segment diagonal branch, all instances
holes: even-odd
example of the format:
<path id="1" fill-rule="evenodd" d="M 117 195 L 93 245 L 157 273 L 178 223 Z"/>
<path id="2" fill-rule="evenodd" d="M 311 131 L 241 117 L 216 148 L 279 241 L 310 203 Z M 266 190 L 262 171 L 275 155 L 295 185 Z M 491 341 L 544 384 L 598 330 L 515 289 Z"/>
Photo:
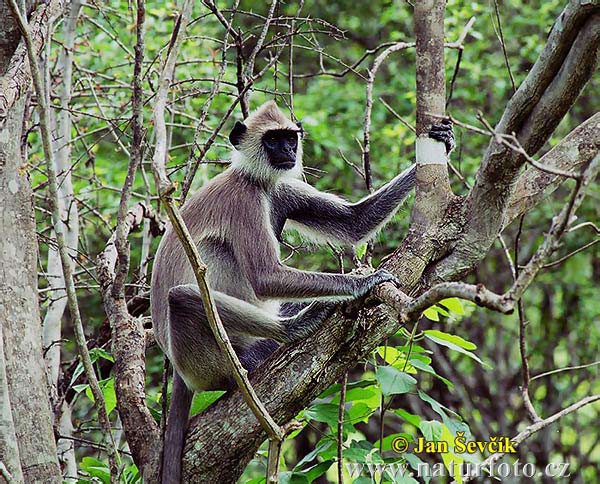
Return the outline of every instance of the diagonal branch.
<path id="1" fill-rule="evenodd" d="M 597 65 L 600 40 L 600 5 L 571 1 L 556 21 L 545 47 L 527 77 L 509 103 L 495 132 L 514 136 L 529 155 L 535 154 L 547 140 L 592 75 Z M 462 212 L 464 216 L 459 236 L 453 244 L 452 254 L 438 264 L 432 277 L 437 280 L 445 280 L 457 265 L 463 266 L 463 274 L 469 271 L 485 254 L 505 224 L 507 207 L 520 170 L 526 160 L 523 155 L 493 138 L 490 143 L 477 174 L 475 183 L 465 202 Z"/>

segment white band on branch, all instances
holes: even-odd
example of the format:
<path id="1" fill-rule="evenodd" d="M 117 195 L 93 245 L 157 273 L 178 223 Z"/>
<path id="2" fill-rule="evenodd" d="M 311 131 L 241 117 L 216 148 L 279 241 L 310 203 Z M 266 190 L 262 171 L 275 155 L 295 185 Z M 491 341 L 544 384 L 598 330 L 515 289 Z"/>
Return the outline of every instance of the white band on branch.
<path id="1" fill-rule="evenodd" d="M 415 145 L 416 153 L 416 161 L 417 165 L 426 165 L 435 164 L 446 165 L 448 161 L 445 144 L 443 142 L 437 141 L 425 135 L 417 137 Z"/>

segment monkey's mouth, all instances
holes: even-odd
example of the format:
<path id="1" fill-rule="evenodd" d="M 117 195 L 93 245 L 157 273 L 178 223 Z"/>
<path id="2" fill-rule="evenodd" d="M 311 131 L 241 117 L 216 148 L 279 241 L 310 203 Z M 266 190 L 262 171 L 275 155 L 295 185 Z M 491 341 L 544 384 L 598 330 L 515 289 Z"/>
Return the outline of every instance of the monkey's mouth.
<path id="1" fill-rule="evenodd" d="M 295 166 L 295 161 L 289 160 L 281 160 L 273 164 L 273 168 L 280 170 L 286 170 L 293 169 Z"/>

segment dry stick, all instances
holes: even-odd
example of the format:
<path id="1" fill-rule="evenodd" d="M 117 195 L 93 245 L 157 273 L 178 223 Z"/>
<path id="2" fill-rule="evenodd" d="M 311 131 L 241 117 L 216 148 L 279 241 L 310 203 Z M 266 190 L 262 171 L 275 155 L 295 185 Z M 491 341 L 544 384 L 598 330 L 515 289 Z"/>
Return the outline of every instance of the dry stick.
<path id="1" fill-rule="evenodd" d="M 209 96 L 203 106 L 200 118 L 197 125 L 194 135 L 193 142 L 188 158 L 184 180 L 182 184 L 181 191 L 180 203 L 183 204 L 191 187 L 194 176 L 197 170 L 197 163 L 193 164 L 193 158 L 201 128 L 204 124 L 213 101 L 219 91 L 220 85 L 226 73 L 227 61 L 226 57 L 229 47 L 228 39 L 230 34 L 235 39 L 234 30 L 229 27 L 233 21 L 239 0 L 234 5 L 234 11 L 231 15 L 229 24 L 224 18 L 225 23 L 228 27 L 223 43 L 222 50 L 222 60 L 219 72 L 213 83 Z M 207 6 L 214 8 L 213 12 L 217 17 L 222 16 L 214 4 L 207 2 Z"/>
<path id="2" fill-rule="evenodd" d="M 467 35 L 475 21 L 476 17 L 471 17 L 469 21 L 468 21 L 456 42 L 452 44 L 445 44 L 445 47 L 457 48 L 458 52 L 457 59 L 451 80 L 449 88 L 449 92 L 446 101 L 446 110 L 452 100 L 455 83 L 458 76 L 459 71 L 463 53 L 464 49 L 464 41 Z"/>
<path id="3" fill-rule="evenodd" d="M 487 129 L 487 134 L 491 135 L 497 142 L 506 146 L 517 153 L 521 154 L 527 162 L 539 170 L 547 173 L 577 180 L 581 179 L 581 175 L 559 169 L 541 164 L 527 153 L 514 134 L 498 133 L 484 117 L 480 111 L 476 116 Z"/>
<path id="4" fill-rule="evenodd" d="M 274 15 L 275 9 L 278 3 L 278 0 L 272 0 L 268 14 L 266 19 L 265 19 L 263 28 L 255 45 L 249 56 L 244 68 L 241 80 L 244 86 L 252 76 L 255 65 L 256 57 L 262 48 Z M 241 105 L 245 116 L 247 115 L 249 108 L 249 91 L 246 90 L 241 100 Z"/>
<path id="5" fill-rule="evenodd" d="M 498 25 L 497 35 L 499 40 L 501 44 L 502 49 L 507 70 L 509 75 L 513 91 L 513 95 L 516 91 L 516 84 L 512 72 L 510 65 L 506 48 L 500 15 L 499 10 L 498 4 L 497 0 L 494 0 L 494 6 L 496 18 Z M 495 24 L 493 29 L 496 30 Z"/>
<path id="6" fill-rule="evenodd" d="M 112 436 L 109 419 L 106 410 L 103 394 L 98 382 L 88 350 L 80 312 L 77 297 L 68 249 L 65 240 L 65 236 L 58 205 L 58 184 L 51 139 L 49 110 L 39 69 L 34 45 L 30 35 L 27 20 L 23 17 L 15 0 L 9 0 L 9 4 L 15 18 L 26 43 L 31 73 L 34 87 L 37 97 L 42 142 L 47 172 L 49 196 L 48 202 L 51 207 L 53 224 L 62 266 L 68 301 L 69 308 L 73 322 L 75 338 L 79 355 L 94 398 L 94 404 L 96 408 L 104 437 L 110 444 L 107 448 L 110 470 L 110 482 L 118 482 L 119 469 L 117 461 L 119 456 Z"/>
<path id="7" fill-rule="evenodd" d="M 343 484 L 343 428 L 347 386 L 348 372 L 345 372 L 342 378 L 340 392 L 340 400 L 338 412 L 337 444 L 337 456 L 338 460 L 337 464 L 338 478 L 338 484 Z"/>
<path id="8" fill-rule="evenodd" d="M 478 134 L 494 138 L 495 141 L 507 147 L 523 156 L 526 162 L 530 164 L 537 169 L 543 172 L 567 178 L 578 180 L 581 178 L 581 174 L 575 173 L 540 163 L 527 153 L 514 134 L 510 134 L 498 133 L 483 116 L 480 112 L 477 115 L 478 120 L 485 126 L 485 130 L 459 120 L 452 115 L 440 116 L 435 116 L 441 119 L 447 119 L 456 125 Z"/>
<path id="9" fill-rule="evenodd" d="M 541 420 L 530 425 L 511 439 L 512 444 L 516 447 L 530 437 L 530 436 L 543 429 L 567 415 L 576 411 L 585 406 L 600 400 L 600 395 L 592 395 L 581 400 L 569 406 L 545 419 Z M 491 455 L 478 465 L 482 468 L 491 466 L 505 455 L 505 452 L 499 452 Z M 463 482 L 468 482 L 479 476 L 463 476 Z M 452 484 L 456 484 L 454 480 Z"/>
<path id="10" fill-rule="evenodd" d="M 386 411 L 385 396 L 382 391 L 380 402 L 380 407 L 379 430 L 379 450 L 382 455 L 383 453 L 383 444 L 385 425 L 385 413 Z M 386 338 L 383 343 L 384 350 L 383 357 L 384 363 L 386 360 L 388 343 L 388 339 Z M 408 355 L 407 358 L 408 361 Z"/>
<path id="11" fill-rule="evenodd" d="M 530 371 L 527 352 L 526 331 L 527 324 L 525 318 L 525 311 L 522 297 L 517 301 L 517 310 L 519 322 L 519 348 L 522 365 L 522 378 L 523 382 L 521 392 L 525 409 L 532 421 L 536 422 L 541 420 L 534 407 L 529 394 Z M 519 273 L 519 248 L 525 214 L 520 217 L 518 230 L 515 239 L 514 244 L 515 262 L 513 266 L 513 273 L 514 283 L 518 279 Z"/>
<path id="12" fill-rule="evenodd" d="M 384 61 L 390 54 L 407 48 L 414 47 L 415 43 L 398 42 L 381 52 L 375 59 L 372 66 L 368 71 L 368 77 L 366 87 L 366 101 L 363 126 L 363 133 L 362 156 L 364 177 L 367 190 L 370 194 L 373 190 L 372 183 L 372 178 L 370 158 L 370 140 L 371 118 L 373 103 L 373 90 L 375 79 L 377 72 Z M 364 260 L 370 266 L 373 250 L 373 242 L 369 240 Z"/>
<path id="13" fill-rule="evenodd" d="M 582 174 L 581 180 L 577 180 L 576 185 L 573 190 L 572 195 L 568 203 L 564 206 L 559 215 L 554 218 L 548 234 L 541 245 L 525 267 L 521 271 L 513 287 L 507 296 L 514 300 L 518 300 L 533 280 L 547 259 L 558 247 L 558 242 L 560 238 L 566 231 L 573 215 L 580 205 L 584 197 L 583 189 L 592 181 L 597 174 L 600 168 L 600 154 L 597 154 Z"/>
<path id="14" fill-rule="evenodd" d="M 235 379 L 248 405 L 259 421 L 270 439 L 270 447 L 273 451 L 272 458 L 274 458 L 286 433 L 273 419 L 256 394 L 249 381 L 247 371 L 241 364 L 220 319 L 215 303 L 206 280 L 207 267 L 202 261 L 196 246 L 173 199 L 175 186 L 167 177 L 166 170 L 167 136 L 164 116 L 167 93 L 174 74 L 175 60 L 182 37 L 188 23 L 193 0 L 187 0 L 182 8 L 178 23 L 178 27 L 174 30 L 170 49 L 167 55 L 161 75 L 153 115 L 156 137 L 156 146 L 152 164 L 156 183 L 161 200 L 164 204 L 173 227 L 182 244 L 193 270 L 201 295 L 208 322 L 219 346 L 225 355 L 232 370 Z M 267 482 L 278 482 L 272 480 Z"/>
<path id="15" fill-rule="evenodd" d="M 389 55 L 395 52 L 414 47 L 415 43 L 398 42 L 381 52 L 375 59 L 372 66 L 368 71 L 368 76 L 366 88 L 366 102 L 363 126 L 363 147 L 362 152 L 363 166 L 367 189 L 370 193 L 372 190 L 372 180 L 370 164 L 370 139 L 371 117 L 373 102 L 373 89 L 376 75 L 380 67 Z"/>
<path id="16" fill-rule="evenodd" d="M 600 365 L 600 361 L 596 361 L 591 363 L 581 365 L 571 366 L 560 368 L 542 373 L 535 376 L 530 379 L 531 382 L 537 379 L 555 374 L 566 371 L 570 371 L 574 370 L 585 369 L 594 366 Z"/>
<path id="17" fill-rule="evenodd" d="M 557 266 L 569 258 L 577 254 L 578 253 L 583 251 L 599 242 L 600 242 L 600 238 L 598 238 L 574 250 L 568 254 L 554 261 L 547 263 L 542 266 L 545 269 Z"/>

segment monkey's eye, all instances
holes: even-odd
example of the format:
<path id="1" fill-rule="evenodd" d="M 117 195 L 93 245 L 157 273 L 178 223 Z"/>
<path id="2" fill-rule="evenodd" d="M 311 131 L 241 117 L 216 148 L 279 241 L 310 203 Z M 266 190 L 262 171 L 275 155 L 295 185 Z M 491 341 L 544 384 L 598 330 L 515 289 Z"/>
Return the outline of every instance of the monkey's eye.
<path id="1" fill-rule="evenodd" d="M 276 142 L 276 137 L 272 134 L 267 134 L 263 139 L 266 145 L 267 144 L 269 146 L 274 146 Z"/>

